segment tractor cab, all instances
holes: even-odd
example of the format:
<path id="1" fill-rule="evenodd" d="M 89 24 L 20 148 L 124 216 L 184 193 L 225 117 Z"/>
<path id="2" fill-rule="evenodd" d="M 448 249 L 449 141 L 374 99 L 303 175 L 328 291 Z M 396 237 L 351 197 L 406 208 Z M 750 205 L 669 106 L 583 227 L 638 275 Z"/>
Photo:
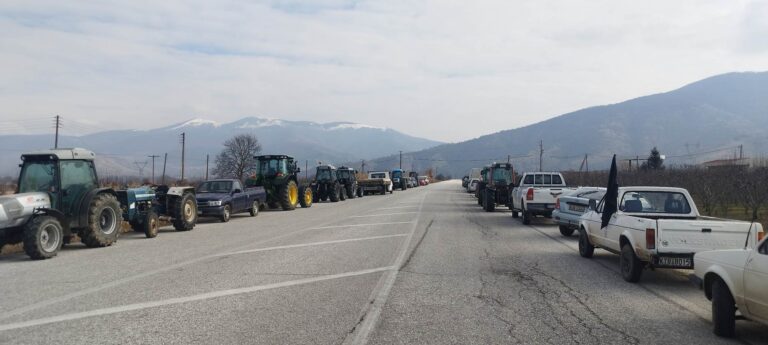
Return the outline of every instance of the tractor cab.
<path id="1" fill-rule="evenodd" d="M 337 170 L 335 166 L 329 165 L 322 165 L 318 166 L 317 165 L 315 178 L 316 182 L 325 183 L 332 183 L 336 181 L 338 176 L 337 175 Z"/>
<path id="2" fill-rule="evenodd" d="M 299 204 L 303 207 L 311 207 L 312 201 L 312 193 L 311 189 L 304 186 L 299 186 L 297 175 L 300 171 L 293 157 L 285 155 L 262 155 L 253 157 L 256 161 L 256 170 L 253 176 L 246 181 L 246 187 L 259 186 L 263 187 L 267 193 L 267 203 L 270 208 L 280 207 L 284 210 L 294 210 Z"/>
<path id="3" fill-rule="evenodd" d="M 353 181 L 356 180 L 356 176 L 357 172 L 356 170 L 351 168 L 342 166 L 337 169 L 337 178 L 344 181 L 351 180 Z"/>
<path id="4" fill-rule="evenodd" d="M 497 186 L 501 185 L 508 186 L 513 184 L 512 167 L 510 163 L 496 163 L 489 167 L 488 175 L 489 179 L 487 180 L 489 184 Z"/>
<path id="5" fill-rule="evenodd" d="M 51 208 L 60 212 L 68 218 L 78 214 L 82 201 L 90 191 L 98 188 L 98 180 L 94 163 L 95 153 L 82 149 L 57 149 L 43 152 L 25 154 L 21 156 L 22 161 L 17 193 L 40 192 L 47 193 L 51 201 Z M 81 224 L 66 224 L 76 227 Z"/>

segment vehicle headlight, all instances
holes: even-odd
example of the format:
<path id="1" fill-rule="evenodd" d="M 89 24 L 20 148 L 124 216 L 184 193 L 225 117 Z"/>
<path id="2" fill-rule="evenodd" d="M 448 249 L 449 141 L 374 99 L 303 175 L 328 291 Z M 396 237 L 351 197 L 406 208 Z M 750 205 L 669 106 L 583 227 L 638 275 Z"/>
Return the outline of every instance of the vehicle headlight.
<path id="1" fill-rule="evenodd" d="M 208 201 L 208 206 L 220 206 L 222 205 L 222 201 L 218 200 L 220 201 Z"/>

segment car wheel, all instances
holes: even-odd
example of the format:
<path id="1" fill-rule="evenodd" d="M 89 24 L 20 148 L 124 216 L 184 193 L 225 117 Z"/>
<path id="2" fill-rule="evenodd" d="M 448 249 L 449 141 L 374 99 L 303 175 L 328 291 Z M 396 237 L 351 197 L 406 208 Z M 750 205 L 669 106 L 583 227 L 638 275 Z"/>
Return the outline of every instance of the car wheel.
<path id="1" fill-rule="evenodd" d="M 559 229 L 559 230 L 562 236 L 568 237 L 572 236 L 575 230 L 575 229 L 572 228 L 567 226 L 561 225 L 560 224 Z"/>
<path id="2" fill-rule="evenodd" d="M 582 228 L 579 232 L 579 253 L 581 257 L 588 258 L 592 258 L 593 256 L 595 247 L 590 243 L 588 236 L 585 230 Z"/>
<path id="3" fill-rule="evenodd" d="M 735 336 L 735 314 L 736 310 L 734 298 L 730 292 L 728 286 L 719 278 L 712 283 L 712 318 L 714 326 L 714 333 L 719 336 L 724 337 L 731 337 Z"/>
<path id="4" fill-rule="evenodd" d="M 620 255 L 620 263 L 621 273 L 624 280 L 628 282 L 635 283 L 639 281 L 641 277 L 643 268 L 643 264 L 636 256 L 632 247 L 629 243 L 625 243 L 622 247 Z"/>
<path id="5" fill-rule="evenodd" d="M 222 214 L 220 217 L 220 221 L 225 223 L 229 221 L 231 217 L 231 209 L 230 205 L 225 205 L 223 209 Z"/>

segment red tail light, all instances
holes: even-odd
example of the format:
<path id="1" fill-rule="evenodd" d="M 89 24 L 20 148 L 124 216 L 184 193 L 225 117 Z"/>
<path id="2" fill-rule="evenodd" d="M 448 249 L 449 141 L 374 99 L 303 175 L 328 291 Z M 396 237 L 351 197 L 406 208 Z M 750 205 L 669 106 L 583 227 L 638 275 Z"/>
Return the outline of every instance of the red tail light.
<path id="1" fill-rule="evenodd" d="M 560 201 L 558 197 L 556 200 L 555 207 L 555 209 L 559 210 L 560 208 Z"/>
<path id="2" fill-rule="evenodd" d="M 278 172 L 276 175 L 276 177 L 282 177 L 283 175 L 283 173 Z"/>
<path id="3" fill-rule="evenodd" d="M 529 188 L 526 195 L 526 199 L 527 201 L 531 201 L 534 200 L 534 192 L 533 188 Z"/>
<path id="4" fill-rule="evenodd" d="M 646 235 L 646 248 L 650 250 L 655 248 L 656 237 L 655 234 L 655 229 L 651 228 L 647 228 L 645 233 Z"/>

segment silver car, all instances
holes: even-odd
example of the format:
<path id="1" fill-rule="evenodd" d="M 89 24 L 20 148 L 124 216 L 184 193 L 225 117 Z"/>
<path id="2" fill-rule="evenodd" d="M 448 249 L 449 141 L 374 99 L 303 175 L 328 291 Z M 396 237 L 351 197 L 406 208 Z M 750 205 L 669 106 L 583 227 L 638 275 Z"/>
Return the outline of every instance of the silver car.
<path id="1" fill-rule="evenodd" d="M 559 225 L 560 231 L 563 236 L 571 236 L 574 231 L 578 229 L 580 222 L 580 218 L 588 209 L 590 200 L 595 200 L 598 202 L 605 196 L 606 188 L 590 187 L 580 187 L 573 191 L 563 194 L 556 199 L 555 209 L 552 214 L 553 220 Z"/>

